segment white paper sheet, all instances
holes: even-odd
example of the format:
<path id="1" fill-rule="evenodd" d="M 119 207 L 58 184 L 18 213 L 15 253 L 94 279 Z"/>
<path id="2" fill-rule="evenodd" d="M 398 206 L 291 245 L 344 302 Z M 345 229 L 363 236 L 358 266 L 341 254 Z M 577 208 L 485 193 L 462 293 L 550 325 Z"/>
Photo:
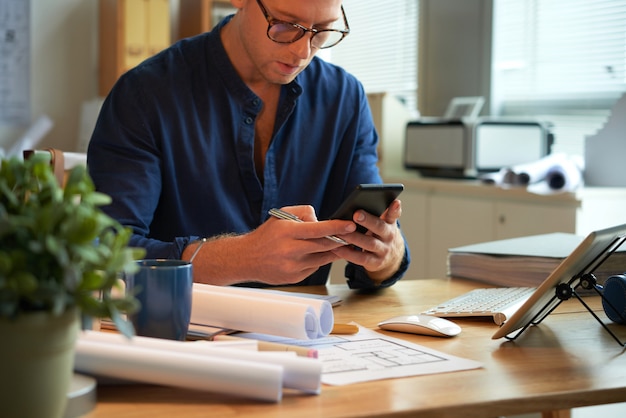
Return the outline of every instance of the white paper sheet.
<path id="1" fill-rule="evenodd" d="M 275 293 L 241 288 L 194 284 L 192 306 L 191 323 L 196 323 L 243 331 L 255 332 L 299 339 L 311 339 L 328 335 L 332 328 L 334 320 L 332 307 L 328 301 L 292 296 L 282 296 Z"/>
<path id="2" fill-rule="evenodd" d="M 384 379 L 450 372 L 473 369 L 483 366 L 479 362 L 450 355 L 364 328 L 359 325 L 359 333 L 352 335 L 332 335 L 326 338 L 309 341 L 302 341 L 283 339 L 279 339 L 273 336 L 247 333 L 238 335 L 244 337 L 304 346 L 318 349 L 319 359 L 323 362 L 322 375 L 322 383 L 332 385 L 342 385 Z"/>
<path id="3" fill-rule="evenodd" d="M 282 387 L 283 367 L 273 364 L 231 359 L 224 357 L 175 352 L 130 345 L 104 343 L 78 338 L 75 351 L 75 370 L 86 374 L 199 390 L 234 395 L 278 403 L 282 398 Z"/>
<path id="4" fill-rule="evenodd" d="M 218 341 L 204 341 L 186 342 L 137 336 L 129 339 L 120 334 L 115 333 L 91 331 L 82 331 L 78 340 L 110 344 L 121 346 L 140 347 L 159 350 L 174 354 L 183 353 L 236 360 L 240 360 L 278 365 L 283 368 L 283 387 L 294 389 L 313 394 L 319 394 L 321 387 L 321 380 L 322 364 L 319 360 L 297 356 L 294 352 L 261 352 L 250 350 L 245 345 L 245 349 L 241 349 L 236 345 L 227 345 L 228 341 L 224 341 L 225 345 Z M 249 342 L 244 340 L 232 342 L 235 343 Z M 248 341 L 256 343 L 256 341 L 252 340 Z"/>

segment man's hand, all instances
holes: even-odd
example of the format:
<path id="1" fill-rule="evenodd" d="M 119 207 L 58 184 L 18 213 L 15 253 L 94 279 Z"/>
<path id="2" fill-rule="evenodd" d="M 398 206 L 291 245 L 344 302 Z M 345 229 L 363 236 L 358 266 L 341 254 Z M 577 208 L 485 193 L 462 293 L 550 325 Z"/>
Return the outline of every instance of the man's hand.
<path id="1" fill-rule="evenodd" d="M 356 226 L 352 221 L 336 220 L 318 222 L 314 209 L 310 206 L 292 206 L 281 209 L 299 217 L 303 223 L 273 218 L 269 219 L 255 230 L 242 235 L 217 237 L 206 241 L 194 259 L 194 277 L 197 282 L 225 285 L 249 281 L 255 281 L 275 285 L 281 285 L 297 283 L 315 272 L 319 267 L 337 260 L 341 257 L 334 251 L 343 244 L 324 238 L 329 235 L 341 235 L 354 233 Z M 189 259 L 195 250 L 195 245 L 190 245 L 183 253 L 183 259 Z"/>
<path id="2" fill-rule="evenodd" d="M 379 218 L 362 210 L 355 211 L 353 218 L 354 222 L 368 229 L 367 234 L 356 233 L 340 236 L 344 239 L 360 249 L 360 251 L 348 246 L 335 249 L 334 251 L 339 257 L 355 264 L 363 266 L 372 280 L 379 283 L 392 276 L 399 268 L 405 252 L 404 240 L 397 224 L 402 212 L 400 200 L 394 200 L 384 213 Z"/>

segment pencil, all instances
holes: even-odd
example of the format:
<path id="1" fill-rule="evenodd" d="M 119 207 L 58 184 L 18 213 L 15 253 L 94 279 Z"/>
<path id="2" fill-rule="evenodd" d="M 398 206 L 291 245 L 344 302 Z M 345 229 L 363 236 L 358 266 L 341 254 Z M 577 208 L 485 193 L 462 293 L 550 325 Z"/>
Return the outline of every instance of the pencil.
<path id="1" fill-rule="evenodd" d="M 318 358 L 318 352 L 316 349 L 288 344 L 264 341 L 248 339 L 229 335 L 215 335 L 213 338 L 214 341 L 235 340 L 242 340 L 257 341 L 257 346 L 259 351 L 286 351 L 295 352 L 299 356 L 313 358 Z"/>
<path id="2" fill-rule="evenodd" d="M 360 331 L 357 325 L 347 324 L 341 324 L 335 323 L 331 331 L 331 334 L 356 334 Z"/>

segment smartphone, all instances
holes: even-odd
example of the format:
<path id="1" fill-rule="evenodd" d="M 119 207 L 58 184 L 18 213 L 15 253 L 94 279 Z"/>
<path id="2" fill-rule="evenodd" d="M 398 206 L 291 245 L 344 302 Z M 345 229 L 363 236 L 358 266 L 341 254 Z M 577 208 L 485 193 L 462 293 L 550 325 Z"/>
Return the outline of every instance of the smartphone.
<path id="1" fill-rule="evenodd" d="M 376 216 L 380 216 L 387 208 L 400 194 L 404 190 L 404 185 L 399 183 L 389 183 L 387 184 L 359 184 L 344 201 L 330 218 L 335 219 L 351 220 L 355 211 L 361 209 Z M 366 229 L 358 225 L 357 229 L 362 232 Z"/>

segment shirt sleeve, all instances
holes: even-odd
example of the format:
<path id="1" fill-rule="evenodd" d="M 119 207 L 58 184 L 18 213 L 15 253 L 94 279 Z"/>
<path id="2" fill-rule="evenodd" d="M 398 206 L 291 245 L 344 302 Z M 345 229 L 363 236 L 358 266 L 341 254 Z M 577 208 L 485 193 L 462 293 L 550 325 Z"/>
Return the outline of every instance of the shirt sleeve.
<path id="1" fill-rule="evenodd" d="M 97 190 L 112 197 L 112 204 L 103 207 L 103 211 L 123 224 L 134 229 L 128 245 L 135 247 L 143 247 L 146 251 L 145 258 L 160 258 L 179 259 L 186 245 L 198 237 L 184 236 L 167 241 L 148 236 L 161 193 L 162 185 L 161 162 L 158 157 L 159 151 L 154 134 L 150 127 L 156 124 L 151 118 L 151 114 L 158 115 L 157 111 L 163 111 L 146 103 L 143 89 L 144 85 L 134 72 L 129 72 L 120 79 L 103 104 L 88 149 L 88 168 Z"/>
<path id="2" fill-rule="evenodd" d="M 361 266 L 350 263 L 347 264 L 345 268 L 345 275 L 347 279 L 347 284 L 350 289 L 369 290 L 374 290 L 380 288 L 390 287 L 403 277 L 407 270 L 410 264 L 410 252 L 406 238 L 403 237 L 405 242 L 405 252 L 399 268 L 391 277 L 379 283 L 375 283 L 368 275 L 366 270 Z"/>

